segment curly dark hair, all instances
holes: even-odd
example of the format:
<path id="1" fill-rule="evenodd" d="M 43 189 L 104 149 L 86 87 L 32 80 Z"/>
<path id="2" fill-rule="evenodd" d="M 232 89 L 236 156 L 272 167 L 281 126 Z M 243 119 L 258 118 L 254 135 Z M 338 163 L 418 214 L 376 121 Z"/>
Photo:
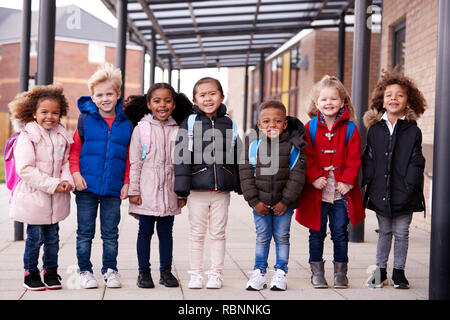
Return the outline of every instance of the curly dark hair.
<path id="1" fill-rule="evenodd" d="M 148 107 L 147 104 L 151 99 L 153 92 L 158 89 L 166 89 L 171 92 L 175 103 L 175 108 L 171 115 L 178 125 L 188 116 L 193 113 L 193 105 L 187 97 L 187 96 L 182 93 L 177 93 L 171 85 L 167 83 L 160 82 L 154 84 L 150 87 L 145 95 L 130 95 L 124 102 L 124 112 L 134 127 L 146 114 L 151 113 L 151 111 Z"/>
<path id="2" fill-rule="evenodd" d="M 373 91 L 369 110 L 375 110 L 379 113 L 384 112 L 384 92 L 389 85 L 398 84 L 406 90 L 408 106 L 406 112 L 406 118 L 409 120 L 417 120 L 425 111 L 427 107 L 427 103 L 424 96 L 415 83 L 411 78 L 405 76 L 400 72 L 395 70 L 389 71 L 383 71 L 381 78 Z"/>
<path id="3" fill-rule="evenodd" d="M 34 117 L 39 104 L 42 100 L 49 99 L 56 101 L 60 107 L 60 117 L 66 116 L 69 108 L 69 105 L 66 97 L 64 96 L 62 87 L 58 85 L 46 85 L 44 86 L 35 86 L 28 91 L 17 94 L 15 98 L 8 104 L 9 109 L 11 113 L 11 119 L 16 119 L 24 123 L 27 123 L 35 120 Z"/>

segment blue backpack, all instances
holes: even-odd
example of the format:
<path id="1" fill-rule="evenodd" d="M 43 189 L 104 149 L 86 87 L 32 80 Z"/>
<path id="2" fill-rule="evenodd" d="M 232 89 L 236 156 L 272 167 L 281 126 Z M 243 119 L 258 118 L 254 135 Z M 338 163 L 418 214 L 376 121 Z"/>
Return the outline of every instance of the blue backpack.
<path id="1" fill-rule="evenodd" d="M 256 175 L 257 153 L 257 151 L 262 140 L 258 139 L 250 143 L 248 154 L 249 158 L 249 162 L 253 167 L 255 171 L 255 175 Z M 290 152 L 289 165 L 289 169 L 292 170 L 296 164 L 300 156 L 300 150 L 298 149 L 293 145 Z"/>
<path id="2" fill-rule="evenodd" d="M 317 127 L 317 117 L 315 117 L 310 120 L 309 129 L 309 133 L 311 138 L 312 146 L 314 146 L 315 138 Z M 347 121 L 346 136 L 345 144 L 347 145 L 350 138 L 351 138 L 356 127 L 355 123 L 351 121 Z"/>

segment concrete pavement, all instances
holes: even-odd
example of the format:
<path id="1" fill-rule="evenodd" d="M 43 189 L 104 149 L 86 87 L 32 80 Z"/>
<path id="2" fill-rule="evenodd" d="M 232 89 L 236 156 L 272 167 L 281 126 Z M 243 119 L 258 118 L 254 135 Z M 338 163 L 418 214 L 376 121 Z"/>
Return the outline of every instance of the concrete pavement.
<path id="1" fill-rule="evenodd" d="M 158 284 L 159 276 L 159 265 L 158 242 L 156 233 L 153 238 L 151 255 L 152 273 L 156 288 L 150 289 L 141 289 L 136 286 L 137 272 L 136 242 L 138 225 L 137 220 L 127 214 L 128 200 L 122 204 L 122 217 L 120 226 L 118 266 L 122 282 L 122 289 L 111 289 L 105 287 L 100 273 L 102 244 L 97 220 L 97 230 L 92 249 L 92 260 L 94 267 L 94 273 L 100 285 L 97 289 L 82 289 L 78 288 L 76 250 L 76 210 L 73 194 L 71 215 L 60 224 L 59 273 L 62 277 L 63 289 L 54 291 L 33 292 L 23 289 L 23 263 L 24 241 L 13 241 L 13 223 L 9 216 L 9 193 L 4 184 L 0 184 L 0 300 L 175 300 L 354 300 L 428 300 L 429 252 L 430 234 L 414 227 L 410 228 L 410 242 L 406 270 L 406 275 L 412 287 L 408 290 L 398 290 L 390 286 L 379 289 L 370 289 L 365 286 L 365 281 L 369 276 L 368 271 L 375 261 L 377 235 L 375 231 L 377 224 L 374 213 L 368 211 L 365 223 L 365 243 L 349 243 L 349 289 L 313 289 L 310 283 L 310 273 L 308 261 L 308 230 L 292 219 L 291 236 L 291 245 L 288 280 L 288 290 L 283 292 L 266 289 L 258 292 L 244 290 L 254 263 L 255 229 L 251 212 L 243 197 L 233 194 L 229 214 L 223 288 L 219 290 L 203 289 L 199 290 L 187 289 L 189 278 L 188 241 L 189 223 L 186 209 L 175 219 L 174 232 L 173 272 L 182 284 L 177 288 L 167 288 Z M 326 277 L 329 284 L 333 284 L 332 243 L 328 234 L 325 243 Z M 275 261 L 275 249 L 272 243 L 269 260 L 269 268 L 273 268 Z M 388 276 L 392 277 L 392 251 L 388 266 Z M 209 266 L 209 253 L 207 245 L 205 260 L 205 271 Z"/>

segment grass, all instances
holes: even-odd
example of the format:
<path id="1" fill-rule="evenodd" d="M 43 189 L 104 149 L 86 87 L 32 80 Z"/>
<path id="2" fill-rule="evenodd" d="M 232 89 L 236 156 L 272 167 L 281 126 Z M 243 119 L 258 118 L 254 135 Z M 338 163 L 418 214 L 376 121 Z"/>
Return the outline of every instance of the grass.
<path id="1" fill-rule="evenodd" d="M 3 154 L 1 155 L 0 156 L 0 183 L 5 183 L 5 179 L 4 162 L 4 158 Z"/>

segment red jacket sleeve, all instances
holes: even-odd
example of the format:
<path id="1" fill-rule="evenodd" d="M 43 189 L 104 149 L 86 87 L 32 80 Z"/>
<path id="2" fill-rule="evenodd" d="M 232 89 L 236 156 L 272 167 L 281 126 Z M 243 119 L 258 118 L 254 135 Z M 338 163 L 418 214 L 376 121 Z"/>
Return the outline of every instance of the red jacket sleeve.
<path id="1" fill-rule="evenodd" d="M 126 162 L 125 173 L 124 180 L 124 184 L 129 184 L 130 182 L 130 167 L 129 150 L 130 146 L 128 146 L 127 151 Z"/>
<path id="2" fill-rule="evenodd" d="M 72 174 L 76 172 L 80 172 L 79 162 L 80 160 L 80 155 L 82 146 L 81 139 L 79 135 L 78 130 L 76 130 L 73 137 L 74 142 L 71 146 L 69 157 L 69 163 L 70 171 Z"/>

